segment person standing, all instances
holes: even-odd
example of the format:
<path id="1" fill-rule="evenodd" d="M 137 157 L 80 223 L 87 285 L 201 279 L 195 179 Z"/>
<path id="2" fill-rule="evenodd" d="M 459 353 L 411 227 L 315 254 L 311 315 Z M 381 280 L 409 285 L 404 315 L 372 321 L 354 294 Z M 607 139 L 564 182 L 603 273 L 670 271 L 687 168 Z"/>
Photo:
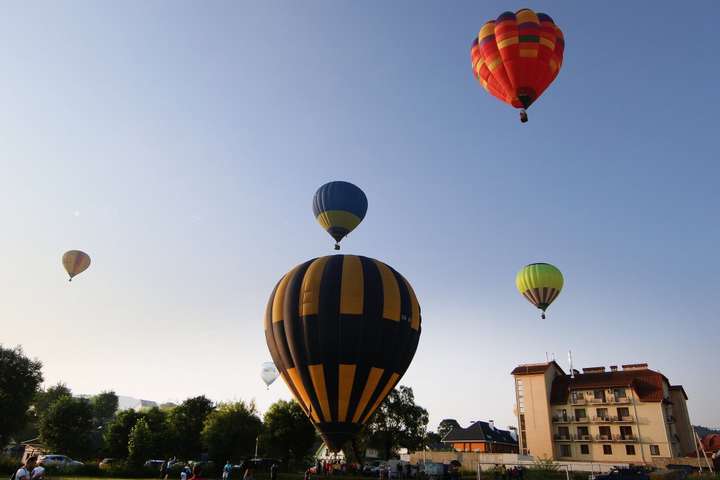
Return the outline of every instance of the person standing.
<path id="1" fill-rule="evenodd" d="M 277 480 L 278 468 L 278 467 L 277 463 L 273 463 L 270 468 L 270 480 Z"/>
<path id="2" fill-rule="evenodd" d="M 44 480 L 45 470 L 44 466 L 38 465 L 32 470 L 31 475 L 31 480 Z"/>
<path id="3" fill-rule="evenodd" d="M 37 460 L 37 456 L 33 455 L 28 457 L 23 465 L 16 471 L 14 476 L 14 480 L 31 480 L 31 473 L 35 467 Z"/>
<path id="4" fill-rule="evenodd" d="M 192 471 L 192 475 L 189 480 L 204 480 L 201 476 L 201 470 L 199 465 L 194 465 Z"/>
<path id="5" fill-rule="evenodd" d="M 230 460 L 227 460 L 225 465 L 223 468 L 222 476 L 223 480 L 229 480 L 231 479 L 232 467 Z"/>
<path id="6" fill-rule="evenodd" d="M 245 471 L 243 479 L 246 480 L 254 480 L 254 465 L 253 463 L 249 463 L 247 468 Z"/>

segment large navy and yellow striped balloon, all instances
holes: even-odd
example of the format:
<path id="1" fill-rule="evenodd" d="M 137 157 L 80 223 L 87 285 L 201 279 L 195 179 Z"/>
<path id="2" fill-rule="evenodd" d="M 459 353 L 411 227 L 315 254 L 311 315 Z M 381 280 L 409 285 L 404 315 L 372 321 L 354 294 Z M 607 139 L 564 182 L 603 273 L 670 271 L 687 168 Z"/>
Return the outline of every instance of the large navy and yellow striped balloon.
<path id="1" fill-rule="evenodd" d="M 421 320 L 419 303 L 408 281 L 396 271 L 382 262 L 361 256 L 335 255 L 313 259 L 297 266 L 281 278 L 270 297 L 265 314 L 265 336 L 272 358 L 290 389 L 331 450 L 336 451 L 355 436 L 406 371 L 415 353 L 421 331 Z"/>
<path id="2" fill-rule="evenodd" d="M 363 191 L 358 187 L 351 183 L 343 181 L 334 181 L 322 185 L 316 192 L 313 199 L 313 213 L 320 224 L 336 241 L 335 250 L 339 249 L 338 243 L 362 221 L 367 211 L 368 201 Z"/>

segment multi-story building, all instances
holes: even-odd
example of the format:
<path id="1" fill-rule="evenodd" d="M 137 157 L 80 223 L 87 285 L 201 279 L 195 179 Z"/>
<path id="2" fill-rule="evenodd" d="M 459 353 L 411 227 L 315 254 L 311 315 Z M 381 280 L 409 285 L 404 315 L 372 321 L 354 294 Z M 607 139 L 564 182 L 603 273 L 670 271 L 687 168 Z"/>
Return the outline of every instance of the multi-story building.
<path id="1" fill-rule="evenodd" d="M 511 431 L 496 428 L 492 419 L 487 422 L 481 421 L 474 422 L 467 428 L 463 428 L 459 426 L 453 428 L 441 439 L 442 443 L 449 445 L 457 452 L 505 453 L 518 453 L 518 444 L 517 439 Z"/>
<path id="2" fill-rule="evenodd" d="M 605 367 L 584 368 L 582 373 L 576 370 L 568 374 L 554 361 L 544 363 L 520 365 L 511 372 L 515 379 L 516 407 L 520 453 L 556 460 L 620 463 L 651 463 L 654 457 L 679 457 L 694 451 L 691 426 L 686 403 L 687 397 L 681 385 L 671 385 L 663 374 L 649 369 L 647 364 L 623 365 L 621 370 L 612 365 L 607 372 Z"/>

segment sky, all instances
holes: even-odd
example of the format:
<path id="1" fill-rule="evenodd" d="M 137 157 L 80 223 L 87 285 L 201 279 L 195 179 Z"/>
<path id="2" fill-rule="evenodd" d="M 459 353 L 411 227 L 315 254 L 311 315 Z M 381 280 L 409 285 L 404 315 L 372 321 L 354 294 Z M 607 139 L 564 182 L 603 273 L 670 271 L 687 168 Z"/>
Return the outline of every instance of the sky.
<path id="1" fill-rule="evenodd" d="M 718 275 L 720 268 L 718 97 L 717 19 L 720 2 L 694 2 L 691 11 L 671 2 L 546 2 L 436 1 L 98 2 L 7 2 L 0 20 L 0 192 L 2 272 L 0 279 L 0 342 L 43 360 L 46 385 L 64 381 L 74 392 L 88 394 L 110 389 L 126 395 L 166 402 L 203 394 L 216 401 L 255 400 L 260 411 L 290 393 L 280 380 L 267 390 L 259 378 L 260 364 L 270 359 L 261 326 L 266 302 L 276 282 L 297 263 L 332 252 L 332 240 L 312 218 L 311 195 L 324 182 L 343 179 L 359 185 L 369 198 L 366 220 L 343 243 L 343 252 L 379 258 L 401 272 L 412 284 L 422 307 L 423 329 L 417 353 L 402 381 L 429 412 L 431 429 L 448 416 L 461 422 L 492 419 L 500 426 L 515 424 L 512 368 L 555 357 L 566 370 L 571 349 L 576 367 L 646 362 L 686 389 L 692 423 L 720 427 Z M 565 61 L 557 79 L 529 111 L 530 121 L 521 125 L 516 111 L 487 94 L 471 75 L 469 51 L 472 39 L 486 19 L 527 6 L 550 14 L 566 35 Z M 515 291 L 514 277 L 523 264 L 546 261 L 562 269 L 566 285 L 545 319 Z M 80 248 L 92 255 L 92 267 L 69 284 L 60 262 L 63 251 Z"/>

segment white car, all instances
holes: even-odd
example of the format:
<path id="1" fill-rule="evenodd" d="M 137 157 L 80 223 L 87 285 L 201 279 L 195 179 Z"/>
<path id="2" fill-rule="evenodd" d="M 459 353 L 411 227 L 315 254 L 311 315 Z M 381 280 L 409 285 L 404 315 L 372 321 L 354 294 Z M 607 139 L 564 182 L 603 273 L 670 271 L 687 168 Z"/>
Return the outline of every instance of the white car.
<path id="1" fill-rule="evenodd" d="M 48 454 L 50 455 L 41 455 L 38 460 L 38 464 L 43 466 L 66 467 L 75 467 L 84 465 L 83 463 L 72 459 L 64 455 Z"/>

